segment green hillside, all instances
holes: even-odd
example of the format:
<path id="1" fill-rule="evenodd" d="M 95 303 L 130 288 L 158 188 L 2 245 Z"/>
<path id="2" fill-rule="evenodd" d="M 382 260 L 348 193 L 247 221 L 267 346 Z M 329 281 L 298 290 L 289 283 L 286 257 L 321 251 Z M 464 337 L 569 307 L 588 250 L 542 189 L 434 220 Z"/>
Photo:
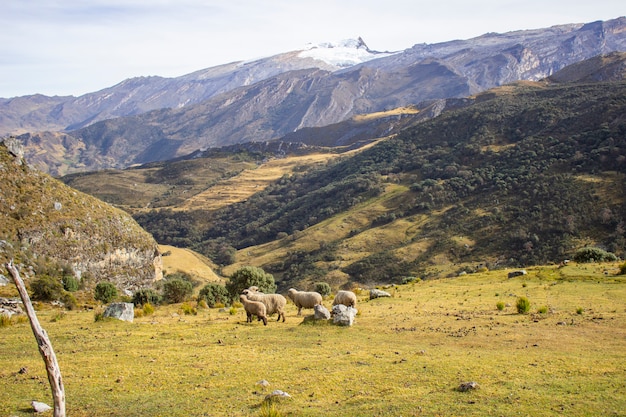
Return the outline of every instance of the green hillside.
<path id="1" fill-rule="evenodd" d="M 338 268 L 347 280 L 359 282 L 396 281 L 407 275 L 439 275 L 431 268 L 434 263 L 458 264 L 460 269 L 479 265 L 491 268 L 559 262 L 572 256 L 576 249 L 586 245 L 598 245 L 620 256 L 624 255 L 624 175 L 626 155 L 626 82 L 579 84 L 542 84 L 522 83 L 493 90 L 475 98 L 475 103 L 418 125 L 352 157 L 340 159 L 312 171 L 288 175 L 246 200 L 213 212 L 148 212 L 136 217 L 150 231 L 159 230 L 164 241 L 193 228 L 198 239 L 190 244 L 199 251 L 209 254 L 216 244 L 235 247 L 242 252 L 256 252 L 249 248 L 279 240 L 294 249 L 261 261 L 248 256 L 247 260 L 272 272 L 283 285 L 304 279 L 322 279 Z M 352 217 L 353 222 L 300 248 L 292 243 L 332 219 Z M 342 250 L 361 236 L 359 255 L 346 259 Z M 181 228 L 167 229 L 163 225 L 178 218 L 186 220 Z M 363 206 L 376 204 L 380 207 L 369 212 Z"/>

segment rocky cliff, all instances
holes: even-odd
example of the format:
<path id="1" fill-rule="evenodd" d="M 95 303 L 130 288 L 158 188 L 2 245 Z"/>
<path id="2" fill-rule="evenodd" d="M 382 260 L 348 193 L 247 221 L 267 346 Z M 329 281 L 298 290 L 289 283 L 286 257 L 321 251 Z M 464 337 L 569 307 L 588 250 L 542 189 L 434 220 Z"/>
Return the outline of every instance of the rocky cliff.
<path id="1" fill-rule="evenodd" d="M 101 281 L 114 282 L 119 289 L 129 292 L 147 286 L 162 278 L 161 258 L 156 241 L 127 214 L 95 198 L 73 189 L 55 179 L 28 166 L 22 157 L 21 145 L 13 140 L 5 140 L 0 146 L 0 211 L 2 218 L 0 225 L 0 260 L 2 264 L 0 272 L 6 274 L 4 267 L 7 260 L 14 259 L 16 263 L 21 264 L 25 278 L 33 277 L 33 266 L 49 263 L 70 268 L 74 276 L 83 280 L 89 280 L 89 286 Z"/>

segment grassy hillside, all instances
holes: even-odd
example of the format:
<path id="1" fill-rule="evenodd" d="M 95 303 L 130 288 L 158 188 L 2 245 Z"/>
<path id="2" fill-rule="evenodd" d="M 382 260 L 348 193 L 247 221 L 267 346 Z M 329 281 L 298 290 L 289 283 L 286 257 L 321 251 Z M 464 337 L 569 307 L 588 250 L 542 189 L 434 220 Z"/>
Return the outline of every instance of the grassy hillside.
<path id="1" fill-rule="evenodd" d="M 66 391 L 68 416 L 207 416 L 365 416 L 488 416 L 492 415 L 573 416 L 620 416 L 626 408 L 626 309 L 626 280 L 616 275 L 617 264 L 571 265 L 564 267 L 531 267 L 527 275 L 508 280 L 506 271 L 492 271 L 444 280 L 428 280 L 386 289 L 393 297 L 368 301 L 367 293 L 359 294 L 357 323 L 351 328 L 303 323 L 292 303 L 288 305 L 286 323 L 246 323 L 244 312 L 239 307 L 233 315 L 213 309 L 200 309 L 197 315 L 184 315 L 180 306 L 158 307 L 153 315 L 137 317 L 134 323 L 94 320 L 94 311 L 38 310 L 40 321 L 49 334 L 58 357 Z M 30 402 L 34 399 L 52 404 L 45 371 L 27 322 L 0 328 L 0 415 L 32 416 Z M 276 401 L 271 415 L 263 405 L 265 396 L 276 389 L 286 391 L 292 398 Z M 528 314 L 518 314 L 515 303 L 520 295 L 528 298 L 531 306 Z M 465 393 L 457 389 L 465 382 L 477 382 L 478 388 Z M 266 388 L 258 383 L 264 379 L 270 383 Z"/>
<path id="2" fill-rule="evenodd" d="M 298 282 L 329 281 L 361 283 L 399 282 L 404 276 L 444 276 L 486 267 L 490 269 L 561 262 L 583 246 L 596 245 L 624 257 L 626 129 L 625 112 L 626 82 L 579 84 L 523 83 L 502 87 L 475 97 L 473 105 L 444 113 L 350 157 L 336 158 L 309 171 L 286 176 L 245 200 L 216 211 L 148 212 L 136 217 L 150 231 L 161 231 L 160 240 L 194 236 L 187 244 L 209 255 L 217 245 L 237 247 L 236 266 L 247 263 L 262 267 L 276 276 L 281 289 Z M 168 229 L 167 224 L 181 225 Z"/>

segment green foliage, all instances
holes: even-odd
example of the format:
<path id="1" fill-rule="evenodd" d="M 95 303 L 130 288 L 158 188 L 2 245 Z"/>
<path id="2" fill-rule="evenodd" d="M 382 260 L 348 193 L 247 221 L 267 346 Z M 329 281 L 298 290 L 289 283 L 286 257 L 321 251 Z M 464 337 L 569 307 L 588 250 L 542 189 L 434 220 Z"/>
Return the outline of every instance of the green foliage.
<path id="1" fill-rule="evenodd" d="M 540 314 L 546 314 L 548 311 L 548 307 L 546 306 L 542 306 L 538 308 L 537 311 Z"/>
<path id="2" fill-rule="evenodd" d="M 585 247 L 576 251 L 573 257 L 575 261 L 580 263 L 601 262 L 612 262 L 618 260 L 615 254 L 606 251 L 600 248 L 594 247 Z"/>
<path id="3" fill-rule="evenodd" d="M 521 296 L 523 297 L 518 297 L 516 304 L 516 308 L 519 314 L 526 314 L 530 311 L 530 307 L 531 307 L 530 303 L 529 298 Z"/>
<path id="4" fill-rule="evenodd" d="M 160 294 L 154 290 L 150 288 L 145 288 L 136 291 L 133 295 L 132 303 L 136 306 L 144 306 L 147 304 L 157 305 L 160 304 L 162 298 Z"/>
<path id="5" fill-rule="evenodd" d="M 578 315 L 582 315 L 584 311 L 584 308 L 580 307 L 578 307 L 576 308 L 576 312 Z"/>
<path id="6" fill-rule="evenodd" d="M 202 299 L 209 307 L 214 308 L 218 302 L 223 305 L 230 304 L 231 297 L 228 291 L 225 286 L 220 284 L 214 283 L 209 283 L 202 288 L 199 293 L 198 298 L 199 303 Z"/>
<path id="7" fill-rule="evenodd" d="M 331 294 L 332 290 L 329 284 L 325 282 L 316 282 L 314 286 L 314 291 L 318 292 L 320 294 L 324 297 L 325 297 Z"/>
<path id="8" fill-rule="evenodd" d="M 32 299 L 40 301 L 56 301 L 60 300 L 64 292 L 62 283 L 58 278 L 47 275 L 41 275 L 31 283 Z"/>
<path id="9" fill-rule="evenodd" d="M 153 304 L 147 302 L 143 304 L 142 310 L 144 315 L 151 315 L 153 314 L 155 310 Z"/>
<path id="10" fill-rule="evenodd" d="M 169 279 L 163 283 L 163 299 L 168 303 L 179 303 L 184 301 L 192 294 L 193 290 L 192 284 L 188 281 L 177 278 Z"/>
<path id="11" fill-rule="evenodd" d="M 78 290 L 80 286 L 80 284 L 78 280 L 73 276 L 69 275 L 65 275 L 62 280 L 64 289 L 69 292 L 74 292 Z"/>
<path id="12" fill-rule="evenodd" d="M 504 302 L 500 301 L 498 302 L 497 302 L 496 306 L 499 311 L 503 311 L 504 310 L 506 305 L 505 304 Z"/>
<path id="13" fill-rule="evenodd" d="M 397 258 L 392 252 L 378 252 L 363 259 L 355 262 L 343 268 L 343 272 L 348 273 L 353 281 L 368 283 L 388 283 L 401 282 L 402 280 L 410 270 L 410 265 Z"/>
<path id="14" fill-rule="evenodd" d="M 197 315 L 197 309 L 187 302 L 185 302 L 181 305 L 181 309 L 184 315 Z"/>
<path id="15" fill-rule="evenodd" d="M 95 300 L 99 301 L 105 304 L 109 303 L 117 297 L 118 293 L 117 289 L 113 283 L 104 281 L 97 284 L 94 290 L 94 296 Z"/>
<path id="16" fill-rule="evenodd" d="M 625 275 L 626 273 L 626 262 L 622 263 L 619 267 L 620 273 L 621 275 Z"/>
<path id="17" fill-rule="evenodd" d="M 239 269 L 233 273 L 226 285 L 226 288 L 232 299 L 237 299 L 243 290 L 253 286 L 257 286 L 261 292 L 268 293 L 274 293 L 276 289 L 276 285 L 272 274 L 266 273 L 263 269 L 252 266 L 247 266 Z"/>

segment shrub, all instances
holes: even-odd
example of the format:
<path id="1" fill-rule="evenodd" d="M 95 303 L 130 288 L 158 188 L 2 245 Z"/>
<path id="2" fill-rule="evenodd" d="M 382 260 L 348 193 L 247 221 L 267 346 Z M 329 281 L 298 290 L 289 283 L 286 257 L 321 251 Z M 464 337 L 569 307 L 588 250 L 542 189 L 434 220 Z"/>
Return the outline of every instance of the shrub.
<path id="1" fill-rule="evenodd" d="M 177 303 L 185 301 L 188 297 L 192 294 L 193 290 L 192 284 L 188 281 L 176 278 L 166 281 L 163 285 L 163 298 L 169 303 Z"/>
<path id="2" fill-rule="evenodd" d="M 314 287 L 314 291 L 318 292 L 320 294 L 324 297 L 330 295 L 332 291 L 330 286 L 328 283 L 324 282 L 317 282 Z"/>
<path id="3" fill-rule="evenodd" d="M 250 266 L 246 266 L 235 271 L 226 285 L 227 290 L 233 299 L 238 299 L 239 294 L 245 289 L 249 288 L 251 286 L 257 286 L 261 292 L 270 293 L 274 293 L 276 289 L 276 286 L 273 275 L 267 273 L 261 268 Z"/>
<path id="4" fill-rule="evenodd" d="M 0 314 L 0 327 L 7 327 L 13 324 L 10 316 L 6 314 Z"/>
<path id="5" fill-rule="evenodd" d="M 619 267 L 621 276 L 626 274 L 626 262 L 622 263 Z"/>
<path id="6" fill-rule="evenodd" d="M 548 307 L 546 306 L 542 306 L 538 308 L 537 312 L 541 314 L 546 314 L 548 311 Z"/>
<path id="7" fill-rule="evenodd" d="M 224 305 L 229 303 L 231 298 L 228 291 L 224 285 L 213 283 L 209 283 L 202 288 L 199 293 L 198 298 L 198 302 L 203 301 L 211 308 L 215 307 L 218 302 Z"/>
<path id="8" fill-rule="evenodd" d="M 132 302 L 136 306 L 140 306 L 148 304 L 157 305 L 161 302 L 161 295 L 154 290 L 150 288 L 145 288 L 136 291 L 133 296 Z"/>
<path id="9" fill-rule="evenodd" d="M 503 311 L 505 307 L 505 303 L 501 301 L 497 302 L 496 306 L 499 311 Z"/>
<path id="10" fill-rule="evenodd" d="M 599 262 L 612 262 L 617 260 L 617 256 L 600 248 L 594 247 L 585 247 L 577 250 L 573 257 L 575 261 L 580 263 Z"/>
<path id="11" fill-rule="evenodd" d="M 576 309 L 576 313 L 579 315 L 582 315 L 584 311 L 585 310 L 581 307 L 579 307 Z"/>
<path id="12" fill-rule="evenodd" d="M 72 310 L 76 309 L 78 305 L 76 299 L 72 293 L 68 292 L 64 292 L 61 297 L 60 300 L 64 305 L 67 310 Z"/>
<path id="13" fill-rule="evenodd" d="M 186 315 L 197 315 L 197 309 L 187 302 L 186 302 L 181 305 L 182 312 Z"/>
<path id="14" fill-rule="evenodd" d="M 519 314 L 525 314 L 529 312 L 530 310 L 530 301 L 525 297 L 519 297 L 517 300 L 516 307 Z"/>
<path id="15" fill-rule="evenodd" d="M 96 285 L 94 292 L 94 298 L 98 301 L 100 301 L 105 304 L 109 303 L 118 296 L 117 289 L 113 283 L 107 282 L 101 282 Z"/>
<path id="16" fill-rule="evenodd" d="M 32 299 L 40 301 L 56 301 L 60 299 L 63 294 L 63 287 L 61 283 L 58 279 L 48 275 L 41 275 L 31 283 Z"/>
<path id="17" fill-rule="evenodd" d="M 232 315 L 236 315 L 238 311 L 236 307 L 232 306 L 231 306 L 229 310 L 229 314 Z"/>
<path id="18" fill-rule="evenodd" d="M 142 310 L 144 315 L 150 315 L 154 313 L 154 306 L 150 303 L 144 303 L 143 306 Z"/>
<path id="19" fill-rule="evenodd" d="M 73 276 L 67 275 L 62 278 L 63 287 L 66 291 L 70 292 L 74 292 L 78 290 L 80 285 L 79 286 L 79 281 Z"/>

